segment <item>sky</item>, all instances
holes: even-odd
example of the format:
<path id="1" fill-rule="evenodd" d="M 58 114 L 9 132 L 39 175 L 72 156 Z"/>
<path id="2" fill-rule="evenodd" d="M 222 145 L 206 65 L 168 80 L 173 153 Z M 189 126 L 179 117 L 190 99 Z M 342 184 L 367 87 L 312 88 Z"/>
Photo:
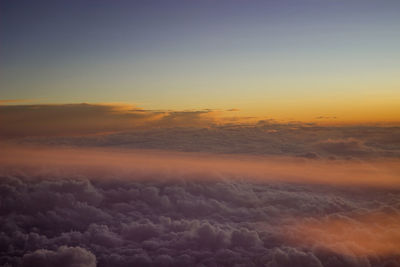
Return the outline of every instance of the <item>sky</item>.
<path id="1" fill-rule="evenodd" d="M 123 267 L 132 266 L 155 267 L 293 267 L 400 267 L 400 0 L 394 0 L 117 0 L 0 0 L 0 266 L 17 267 Z"/>
<path id="2" fill-rule="evenodd" d="M 162 110 L 196 110 L 213 109 L 217 110 L 238 109 L 237 116 L 255 116 L 287 121 L 312 121 L 322 116 L 331 122 L 354 123 L 397 123 L 400 119 L 400 52 L 400 5 L 400 1 L 344 0 L 224 1 L 69 1 L 2 1 L 0 5 L 0 103 L 9 104 L 128 103 L 145 109 Z"/>

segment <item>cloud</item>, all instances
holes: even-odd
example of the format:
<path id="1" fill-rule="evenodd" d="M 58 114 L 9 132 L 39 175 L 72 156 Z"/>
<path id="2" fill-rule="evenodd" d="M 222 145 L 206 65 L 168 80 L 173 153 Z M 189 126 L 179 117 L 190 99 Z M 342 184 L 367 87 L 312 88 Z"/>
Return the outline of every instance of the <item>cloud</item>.
<path id="1" fill-rule="evenodd" d="M 337 119 L 337 117 L 335 116 L 319 116 L 314 119 L 321 120 L 328 120 Z"/>
<path id="2" fill-rule="evenodd" d="M 208 110 L 163 111 L 157 110 L 146 110 L 127 105 L 97 104 L 66 104 L 64 105 L 28 105 L 0 106 L 0 137 L 19 143 L 29 143 L 43 145 L 57 145 L 99 147 L 120 147 L 138 149 L 155 149 L 194 152 L 291 156 L 319 159 L 327 158 L 336 159 L 396 158 L 400 157 L 400 127 L 364 126 L 322 126 L 297 122 L 288 123 L 237 116 L 230 116 L 228 111 Z"/>
<path id="3" fill-rule="evenodd" d="M 71 247 L 61 246 L 56 251 L 52 251 L 44 249 L 40 249 L 35 251 L 31 253 L 25 254 L 22 259 L 22 267 L 32 267 L 36 266 L 47 267 L 52 267 L 56 266 L 63 267 L 96 267 L 96 259 L 94 255 L 85 249 L 78 247 Z"/>
<path id="4" fill-rule="evenodd" d="M 298 244 L 310 247 L 317 247 L 321 250 L 325 249 L 339 254 L 363 256 L 388 255 L 395 255 L 399 253 L 400 235 L 400 215 L 399 211 L 395 209 L 391 209 L 391 211 L 376 211 L 372 212 L 358 211 L 359 214 L 352 214 L 330 215 L 323 218 L 300 220 L 296 224 L 291 226 L 293 233 L 287 236 L 290 241 Z"/>
<path id="5" fill-rule="evenodd" d="M 100 178 L 94 174 L 82 173 L 72 176 L 65 172 L 55 171 L 45 176 L 21 168 L 19 174 L 2 174 L 0 181 L 0 265 L 9 264 L 13 266 L 96 266 L 139 266 L 355 266 L 383 266 L 400 264 L 397 240 L 399 229 L 397 222 L 400 209 L 399 189 L 375 188 L 340 187 L 327 185 L 234 179 L 228 175 L 211 175 L 212 171 L 204 173 L 201 178 L 188 175 L 179 176 L 179 172 L 164 172 L 144 178 L 141 172 L 131 173 L 129 179 L 114 175 Z M 361 253 L 360 241 L 368 241 L 365 246 L 372 249 L 374 253 Z M 174 179 L 165 179 L 169 175 L 178 176 Z M 337 224 L 345 226 L 343 232 Z M 386 250 L 374 248 L 391 248 Z"/>
<path id="6" fill-rule="evenodd" d="M 184 115 L 170 115 L 153 123 L 159 127 L 138 128 L 134 130 L 130 130 L 88 135 L 79 134 L 75 136 L 61 136 L 27 137 L 14 140 L 15 142 L 27 144 L 75 146 L 84 147 L 110 147 L 132 149 L 147 149 L 168 150 L 188 152 L 203 152 L 217 154 L 246 154 L 259 155 L 290 156 L 319 159 L 365 159 L 396 158 L 400 157 L 399 127 L 328 127 L 270 123 L 266 124 L 225 124 L 211 123 L 212 120 L 217 121 L 212 113 L 195 112 Z M 148 127 L 150 123 L 145 123 Z"/>
<path id="7" fill-rule="evenodd" d="M 26 102 L 30 102 L 34 100 L 32 99 L 0 99 L 0 105 L 9 104 L 21 103 Z"/>
<path id="8" fill-rule="evenodd" d="M 76 135 L 92 134 L 100 132 L 120 131 L 134 128 L 146 121 L 151 121 L 160 115 L 156 112 L 139 112 L 135 110 L 130 111 L 124 106 L 101 105 L 81 104 L 68 104 L 64 105 L 48 105 L 0 106 L 0 117 L 3 122 L 0 128 L 0 135 L 7 137 L 36 136 L 41 135 L 47 136 Z"/>
<path id="9" fill-rule="evenodd" d="M 209 127 L 213 125 L 221 123 L 225 120 L 235 121 L 236 119 L 230 117 L 223 118 L 224 111 L 209 110 L 188 110 L 182 111 L 160 110 L 145 110 L 134 106 L 118 104 L 91 104 L 84 103 L 80 104 L 47 104 L 25 105 L 0 105 L 0 118 L 3 123 L 0 126 L 0 137 L 17 138 L 31 136 L 78 136 L 92 134 L 120 132 L 141 129 L 141 130 L 152 129 L 180 127 Z"/>
<path id="10" fill-rule="evenodd" d="M 371 149 L 365 146 L 362 141 L 352 138 L 346 139 L 330 139 L 321 141 L 315 146 L 323 151 L 324 151 L 334 155 L 341 156 L 363 156 L 368 155 Z"/>
<path id="11" fill-rule="evenodd" d="M 188 153 L 168 151 L 112 149 L 81 148 L 30 146 L 4 146 L 0 158 L 0 171 L 8 172 L 12 170 L 16 172 L 26 169 L 41 175 L 53 175 L 59 172 L 72 175 L 95 175 L 100 178 L 109 175 L 117 175 L 121 177 L 130 177 L 132 173 L 141 173 L 142 177 L 172 172 L 171 179 L 176 177 L 175 173 L 196 177 L 205 174 L 206 177 L 218 176 L 220 174 L 262 181 L 280 181 L 353 186 L 398 187 L 400 183 L 398 176 L 400 169 L 399 160 L 394 158 L 390 160 L 348 161 L 335 161 L 327 160 L 313 161 L 297 158 L 262 156 L 255 156 L 243 154 L 221 154 L 217 155 L 206 153 Z"/>
<path id="12" fill-rule="evenodd" d="M 222 112 L 210 110 L 190 111 L 154 111 L 128 106 L 79 104 L 75 105 L 41 105 L 0 107 L 0 134 L 13 139 L 1 142 L 0 165 L 0 266 L 240 266 L 336 266 L 365 267 L 400 266 L 399 236 L 400 192 L 400 156 L 399 127 L 357 126 L 322 126 L 300 123 L 281 123 L 271 120 L 243 123 L 240 119 L 222 120 Z"/>

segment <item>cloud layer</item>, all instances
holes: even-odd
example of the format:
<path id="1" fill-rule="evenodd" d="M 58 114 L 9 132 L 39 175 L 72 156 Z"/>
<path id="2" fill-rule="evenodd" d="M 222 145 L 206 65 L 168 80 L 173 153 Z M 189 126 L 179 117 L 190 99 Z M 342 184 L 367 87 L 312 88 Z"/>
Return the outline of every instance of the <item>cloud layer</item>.
<path id="1" fill-rule="evenodd" d="M 395 158 L 383 160 L 382 159 L 365 161 L 345 160 L 313 160 L 296 157 L 257 156 L 244 154 L 232 154 L 188 153 L 160 150 L 141 150 L 106 148 L 51 147 L 41 146 L 3 146 L 3 152 L 0 156 L 0 175 L 3 170 L 6 174 L 11 171 L 15 173 L 25 170 L 32 174 L 40 175 L 47 174 L 52 175 L 58 171 L 65 175 L 83 174 L 105 179 L 109 176 L 132 179 L 140 174 L 144 177 L 155 175 L 173 180 L 180 176 L 202 179 L 217 177 L 221 175 L 229 177 L 244 177 L 251 180 L 264 181 L 279 181 L 305 183 L 338 185 L 372 187 L 383 187 L 396 188 L 400 187 L 399 175 L 400 171 L 400 160 Z"/>
<path id="2" fill-rule="evenodd" d="M 210 110 L 196 111 L 155 111 L 126 106 L 77 104 L 73 105 L 46 105 L 0 106 L 0 136 L 2 140 L 0 158 L 0 266 L 77 266 L 81 267 L 106 266 L 238 266 L 288 267 L 295 266 L 338 267 L 391 267 L 400 265 L 400 128 L 376 126 L 321 126 L 296 122 L 280 123 L 272 120 L 254 121 L 223 117 L 224 113 Z"/>
<path id="3" fill-rule="evenodd" d="M 145 110 L 127 105 L 95 104 L 54 104 L 52 105 L 0 105 L 0 119 L 2 123 L 0 126 L 0 137 L 15 138 L 30 136 L 72 136 L 113 132 L 117 132 L 141 128 L 145 129 L 157 127 L 176 126 L 180 127 L 199 126 L 205 126 L 211 124 L 215 117 L 215 112 L 210 110 L 196 111 L 167 111 Z"/>
<path id="4" fill-rule="evenodd" d="M 289 161 L 277 158 L 270 166 L 267 161 L 258 162 L 243 156 L 240 160 L 209 155 L 188 154 L 182 158 L 174 152 L 139 152 L 109 150 L 105 151 L 91 150 L 37 148 L 13 155 L 11 151 L 1 158 L 0 201 L 0 263 L 15 266 L 135 266 L 362 266 L 400 266 L 400 252 L 397 245 L 400 229 L 397 220 L 400 216 L 400 189 L 371 184 L 332 184 L 322 176 L 318 182 L 305 179 L 286 180 L 286 177 L 300 171 Z M 351 175 L 368 174 L 372 165 L 361 165 L 356 168 L 342 168 L 334 174 L 340 180 L 351 179 Z M 277 164 L 286 165 L 287 172 L 266 173 L 269 179 L 257 179 L 257 175 Z M 378 172 L 394 173 L 396 169 L 384 168 Z M 327 172 L 340 168 L 340 163 L 330 169 L 325 166 Z M 319 167 L 320 161 L 307 160 Z M 157 168 L 163 161 L 165 165 Z"/>
<path id="5" fill-rule="evenodd" d="M 14 177 L 2 177 L 1 239 L 2 249 L 0 260 L 2 264 L 9 263 L 15 266 L 94 266 L 95 256 L 98 266 L 291 266 L 380 266 L 391 263 L 397 267 L 400 261 L 396 238 L 390 239 L 388 233 L 398 238 L 400 231 L 398 223 L 377 221 L 382 230 L 369 233 L 375 243 L 369 244 L 347 235 L 345 240 L 338 240 L 337 232 L 331 230 L 329 217 L 340 216 L 346 223 L 346 231 L 365 231 L 363 224 L 358 222 L 355 213 L 395 213 L 398 219 L 398 191 L 373 191 L 367 194 L 361 190 L 352 190 L 284 184 L 267 184 L 225 180 L 205 181 L 130 181 L 122 180 L 92 181 L 88 179 L 30 180 Z M 314 221 L 316 228 L 309 228 L 296 222 L 299 217 Z M 302 238 L 306 233 L 308 238 L 304 244 L 286 240 Z M 370 250 L 375 245 L 392 248 Z M 387 198 L 386 193 L 392 194 L 392 198 Z M 329 234 L 337 239 L 329 240 Z M 393 207 L 393 203 L 397 203 L 397 208 Z"/>
<path id="6" fill-rule="evenodd" d="M 190 111 L 168 111 L 146 110 L 126 105 L 72 104 L 62 105 L 28 105 L 0 106 L 0 138 L 11 142 L 47 145 L 57 145 L 99 147 L 118 147 L 138 149 L 156 149 L 191 152 L 293 156 L 315 159 L 325 158 L 338 159 L 400 158 L 400 127 L 392 126 L 323 126 L 298 122 L 280 123 L 273 120 L 262 120 L 255 118 L 232 117 L 231 112 L 210 110 Z"/>

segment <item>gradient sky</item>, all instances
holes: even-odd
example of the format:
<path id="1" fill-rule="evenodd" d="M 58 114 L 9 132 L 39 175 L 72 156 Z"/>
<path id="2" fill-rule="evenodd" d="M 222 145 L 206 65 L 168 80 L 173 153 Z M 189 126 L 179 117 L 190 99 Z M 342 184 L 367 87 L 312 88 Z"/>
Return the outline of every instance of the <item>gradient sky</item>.
<path id="1" fill-rule="evenodd" d="M 280 119 L 312 120 L 318 116 L 330 116 L 342 121 L 374 121 L 389 122 L 400 121 L 400 1 L 344 0 L 222 1 L 53 1 L 8 1 L 0 0 L 0 99 L 27 99 L 35 103 L 72 103 L 83 102 L 100 103 L 119 102 L 132 103 L 144 108 L 181 110 L 210 108 L 215 109 L 239 108 L 242 115 L 260 115 Z"/>

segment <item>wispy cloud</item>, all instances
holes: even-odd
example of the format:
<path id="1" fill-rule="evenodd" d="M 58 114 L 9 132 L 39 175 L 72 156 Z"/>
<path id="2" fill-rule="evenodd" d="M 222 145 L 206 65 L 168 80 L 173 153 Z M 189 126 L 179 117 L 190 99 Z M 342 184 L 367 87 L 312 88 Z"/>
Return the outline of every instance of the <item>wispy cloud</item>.
<path id="1" fill-rule="evenodd" d="M 9 104 L 19 104 L 28 102 L 32 102 L 36 100 L 30 99 L 0 99 L 0 105 Z"/>
<path id="2" fill-rule="evenodd" d="M 355 255 L 359 257 L 372 256 L 376 255 L 385 256 L 398 255 L 400 252 L 399 244 L 400 244 L 400 214 L 393 210 L 391 211 L 378 211 L 370 212 L 368 211 L 329 216 L 322 218 L 315 218 L 301 219 L 296 223 L 288 227 L 288 232 L 285 237 L 290 243 L 311 248 L 317 246 L 321 249 L 325 249 L 335 253 L 351 256 Z"/>
<path id="3" fill-rule="evenodd" d="M 206 153 L 186 153 L 170 151 L 138 150 L 133 150 L 110 148 L 80 148 L 32 146 L 11 146 L 3 145 L 3 152 L 0 156 L 0 165 L 6 169 L 32 169 L 40 172 L 44 168 L 45 172 L 60 169 L 65 173 L 80 172 L 85 175 L 95 173 L 102 176 L 117 174 L 120 176 L 124 173 L 126 177 L 135 177 L 129 174 L 138 172 L 152 174 L 172 173 L 172 177 L 188 176 L 201 177 L 203 173 L 208 178 L 220 174 L 258 181 L 280 181 L 298 183 L 325 184 L 332 185 L 386 187 L 400 187 L 398 176 L 400 172 L 400 164 L 399 159 L 370 161 L 366 162 L 352 161 L 333 161 L 328 160 L 322 161 L 306 160 L 297 158 L 262 156 L 253 156 L 244 154 L 228 155 L 218 155 Z"/>

